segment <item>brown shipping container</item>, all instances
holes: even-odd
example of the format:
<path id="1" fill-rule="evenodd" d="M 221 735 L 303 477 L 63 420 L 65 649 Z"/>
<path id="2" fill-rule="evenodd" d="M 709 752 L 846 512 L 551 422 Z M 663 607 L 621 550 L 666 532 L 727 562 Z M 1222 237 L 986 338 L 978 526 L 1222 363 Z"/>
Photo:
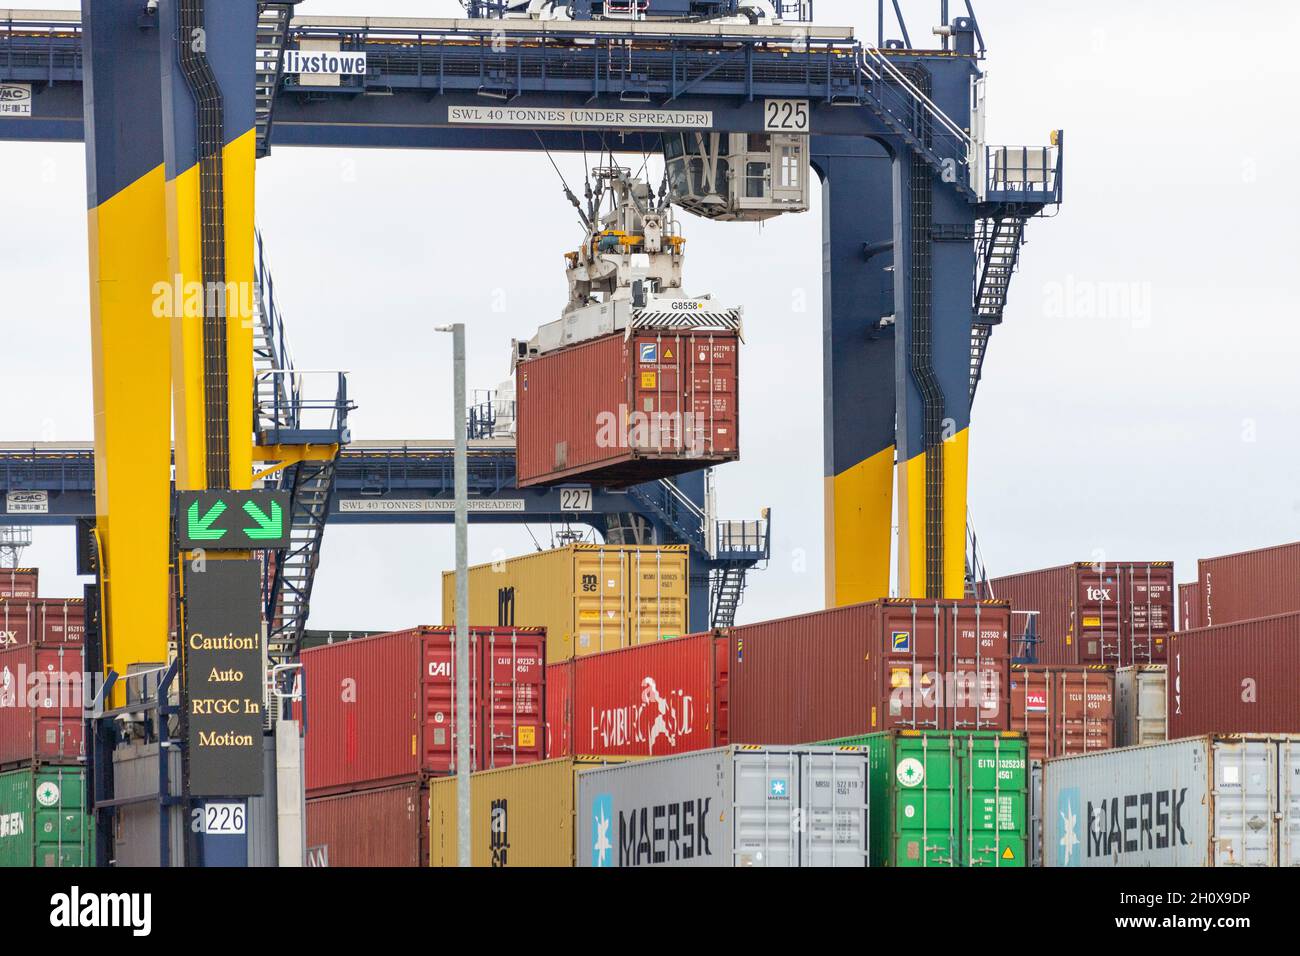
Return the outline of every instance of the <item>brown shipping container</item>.
<path id="1" fill-rule="evenodd" d="M 1009 600 L 1015 612 L 1038 611 L 1037 663 L 1046 664 L 1098 664 L 1118 666 L 1166 661 L 1168 634 L 1174 630 L 1174 582 L 1172 562 L 1119 562 L 1103 564 L 1078 563 L 1001 577 L 988 582 L 994 597 Z"/>
<path id="2" fill-rule="evenodd" d="M 1178 595 L 1179 605 L 1178 626 L 1179 630 L 1188 630 L 1202 626 L 1203 608 L 1201 603 L 1199 582 L 1191 582 L 1178 585 Z"/>
<path id="3" fill-rule="evenodd" d="M 428 786 L 418 779 L 401 785 L 312 798 L 306 801 L 307 865 L 335 867 L 426 867 L 428 858 Z"/>
<path id="4" fill-rule="evenodd" d="M 1179 632 L 1172 636 L 1167 685 L 1167 721 L 1169 739 L 1208 734 L 1269 733 L 1300 733 L 1300 611 L 1288 614 Z"/>
<path id="5" fill-rule="evenodd" d="M 1198 581 L 1203 614 L 1197 626 L 1212 626 L 1300 610 L 1300 541 L 1262 549 L 1203 559 L 1198 562 Z"/>
<path id="6" fill-rule="evenodd" d="M 891 729 L 1009 730 L 1010 609 L 1006 601 L 889 599 L 730 628 L 729 701 L 729 737 L 732 744 L 784 744 L 807 743 Z"/>
<path id="7" fill-rule="evenodd" d="M 83 599 L 16 599 L 0 598 L 0 647 L 31 644 L 57 644 L 82 643 L 85 631 L 85 608 Z"/>
<path id="8" fill-rule="evenodd" d="M 38 597 L 38 569 L 30 568 L 2 568 L 0 572 L 0 598 L 7 598 L 30 599 Z"/>
<path id="9" fill-rule="evenodd" d="M 1115 744 L 1115 676 L 1109 667 L 1084 665 L 1047 666 L 1043 665 L 1013 665 L 1011 672 L 1011 695 L 1012 729 L 1026 734 L 1031 761 L 1113 748 Z"/>
<path id="10" fill-rule="evenodd" d="M 84 760 L 83 731 L 85 716 L 82 701 L 85 668 L 82 645 L 78 644 L 45 644 L 0 648 L 0 765 L 30 765 L 35 763 L 72 764 Z"/>
<path id="11" fill-rule="evenodd" d="M 516 367 L 517 439 L 517 486 L 522 487 L 570 479 L 598 481 L 605 484 L 630 484 L 662 478 L 739 458 L 737 400 L 739 337 L 735 331 L 642 332 L 627 335 L 617 332 L 521 361 Z"/>
<path id="12" fill-rule="evenodd" d="M 663 756 L 726 745 L 729 644 L 727 636 L 714 631 L 592 655 L 547 666 L 547 704 L 548 758 L 568 756 L 575 753 L 605 756 Z"/>
<path id="13" fill-rule="evenodd" d="M 373 787 L 418 777 L 455 772 L 455 700 L 453 628 L 423 627 L 318 647 L 301 653 L 306 689 L 306 785 L 309 796 Z M 545 756 L 545 633 L 543 629 L 471 627 L 471 698 L 475 710 L 471 750 L 474 770 L 543 760 Z"/>

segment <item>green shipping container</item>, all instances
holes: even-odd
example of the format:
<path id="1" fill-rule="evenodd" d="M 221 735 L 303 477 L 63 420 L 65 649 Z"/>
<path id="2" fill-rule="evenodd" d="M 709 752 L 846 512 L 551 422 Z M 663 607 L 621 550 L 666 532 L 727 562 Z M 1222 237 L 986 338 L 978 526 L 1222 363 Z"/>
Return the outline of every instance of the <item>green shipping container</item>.
<path id="1" fill-rule="evenodd" d="M 1022 867 L 1027 865 L 1027 746 L 1022 734 L 985 731 L 908 731 L 878 733 L 821 742 L 828 745 L 863 747 L 870 753 L 870 866 L 952 866 Z"/>
<path id="2" fill-rule="evenodd" d="M 83 768 L 46 766 L 39 769 L 21 769 L 0 774 L 0 867 L 70 867 L 93 866 L 93 817 L 86 810 L 85 773 Z"/>

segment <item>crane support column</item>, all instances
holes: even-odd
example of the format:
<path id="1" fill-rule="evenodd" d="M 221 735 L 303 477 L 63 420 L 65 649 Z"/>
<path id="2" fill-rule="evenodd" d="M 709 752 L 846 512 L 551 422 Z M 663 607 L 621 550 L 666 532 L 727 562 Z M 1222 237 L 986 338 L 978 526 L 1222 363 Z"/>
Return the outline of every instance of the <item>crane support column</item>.
<path id="1" fill-rule="evenodd" d="M 891 197 L 892 181 L 891 160 L 883 145 L 862 137 L 816 137 L 812 160 L 823 182 L 824 473 L 826 604 L 836 606 L 889 596 L 892 510 L 892 485 L 895 450 L 894 395 L 894 330 L 887 320 L 894 312 Z"/>
<path id="2" fill-rule="evenodd" d="M 101 549 L 102 615 L 105 670 L 126 674 L 131 665 L 167 660 L 171 436 L 169 327 L 165 311 L 158 310 L 159 287 L 168 276 L 165 230 L 164 155 L 160 117 L 160 31 L 139 24 L 143 4 L 118 0 L 84 0 L 82 11 L 84 34 L 84 100 L 89 214 L 88 220 L 97 533 Z M 115 687 L 112 705 L 125 704 L 123 683 Z"/>
<path id="3" fill-rule="evenodd" d="M 964 577 L 969 411 L 970 332 L 973 319 L 971 287 L 974 270 L 973 208 L 940 180 L 922 158 L 903 154 L 894 162 L 894 260 L 903 265 L 898 274 L 910 277 L 895 284 L 897 436 L 898 448 L 899 594 L 904 597 L 960 598 L 964 592 Z"/>
<path id="4" fill-rule="evenodd" d="M 257 4 L 208 0 L 164 0 L 160 5 L 162 43 L 162 111 L 166 166 L 167 248 L 171 279 L 180 291 L 172 318 L 172 371 L 176 441 L 176 484 L 178 489 L 245 489 L 251 486 L 253 437 L 253 285 L 255 125 L 254 88 Z"/>

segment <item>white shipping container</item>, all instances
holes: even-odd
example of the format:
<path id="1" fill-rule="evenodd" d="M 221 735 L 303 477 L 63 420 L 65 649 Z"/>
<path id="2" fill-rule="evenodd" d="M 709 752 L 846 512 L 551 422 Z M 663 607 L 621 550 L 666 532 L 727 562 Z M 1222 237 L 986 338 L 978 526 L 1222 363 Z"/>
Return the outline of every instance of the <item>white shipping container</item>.
<path id="1" fill-rule="evenodd" d="M 1290 866 L 1300 864 L 1300 735 L 1240 736 L 1191 737 L 1170 742 L 1053 759 L 1045 763 L 1043 791 L 1043 865 L 1048 866 Z"/>
<path id="2" fill-rule="evenodd" d="M 671 866 L 866 866 L 868 862 L 868 755 L 862 748 L 731 746 L 586 771 L 579 774 L 579 807 L 575 838 L 578 865 L 592 867 Z"/>
<path id="3" fill-rule="evenodd" d="M 1115 745 L 1119 747 L 1134 746 L 1162 742 L 1167 739 L 1166 702 L 1167 665 L 1138 665 L 1115 669 Z"/>

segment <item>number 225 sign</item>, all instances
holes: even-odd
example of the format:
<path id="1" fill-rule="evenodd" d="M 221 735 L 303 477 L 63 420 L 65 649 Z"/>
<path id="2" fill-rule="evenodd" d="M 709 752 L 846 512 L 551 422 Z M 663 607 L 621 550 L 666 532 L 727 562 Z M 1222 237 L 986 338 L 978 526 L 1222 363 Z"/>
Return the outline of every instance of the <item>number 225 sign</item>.
<path id="1" fill-rule="evenodd" d="M 770 132 L 806 133 L 810 132 L 809 101 L 802 99 L 765 99 L 764 104 L 764 130 Z"/>

